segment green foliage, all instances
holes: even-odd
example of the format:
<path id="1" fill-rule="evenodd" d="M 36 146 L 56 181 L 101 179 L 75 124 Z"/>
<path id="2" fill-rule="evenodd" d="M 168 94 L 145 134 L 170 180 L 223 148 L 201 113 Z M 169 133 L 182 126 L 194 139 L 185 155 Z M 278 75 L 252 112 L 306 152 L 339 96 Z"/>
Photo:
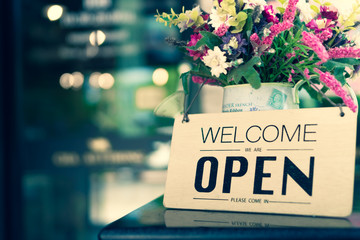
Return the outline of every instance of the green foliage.
<path id="1" fill-rule="evenodd" d="M 360 64 L 360 60 L 356 59 L 347 58 L 343 58 L 341 59 L 335 59 L 329 60 L 325 63 L 323 65 L 328 71 L 332 71 L 336 69 L 337 68 L 343 68 L 345 69 L 347 67 L 351 69 L 352 70 L 354 70 L 354 65 L 356 65 Z"/>
<path id="2" fill-rule="evenodd" d="M 320 9 L 315 5 L 312 5 L 310 6 L 313 11 L 319 14 L 320 13 Z"/>
<path id="3" fill-rule="evenodd" d="M 336 59 L 328 60 L 327 62 L 323 64 L 323 67 L 325 67 L 325 71 L 328 71 L 332 73 L 335 77 L 342 85 L 343 86 L 347 83 L 346 78 L 349 78 L 350 76 L 351 75 L 346 72 L 346 68 L 351 69 L 349 70 L 354 70 L 354 66 L 360 64 L 360 60 L 359 59 L 347 58 L 339 58 L 341 59 Z"/>
<path id="4" fill-rule="evenodd" d="M 253 58 L 246 63 L 238 67 L 233 69 L 228 75 L 228 82 L 234 81 L 237 85 L 243 79 L 241 78 L 245 78 L 248 83 L 255 89 L 256 89 L 260 88 L 261 84 L 261 80 L 259 75 L 257 71 L 254 69 L 254 65 L 256 65 L 261 62 L 261 61 L 260 57 L 254 56 Z"/>
<path id="5" fill-rule="evenodd" d="M 229 23 L 231 27 L 232 25 L 235 29 L 230 32 L 234 33 L 237 33 L 242 32 L 244 26 L 245 26 L 248 15 L 244 12 L 239 12 L 236 16 L 229 20 Z"/>
<path id="6" fill-rule="evenodd" d="M 277 9 L 282 15 L 285 11 L 285 8 L 283 7 L 277 7 Z"/>
<path id="7" fill-rule="evenodd" d="M 343 31 L 350 30 L 354 28 L 356 21 L 357 23 L 357 18 L 360 14 L 360 4 L 359 0 L 355 0 L 357 1 L 353 1 L 352 10 L 352 12 L 345 18 L 341 14 L 339 17 L 339 22 L 341 25 L 340 29 Z"/>
<path id="8" fill-rule="evenodd" d="M 222 42 L 221 38 L 211 32 L 203 31 L 198 32 L 202 35 L 202 38 L 198 41 L 196 45 L 192 47 L 187 47 L 192 50 L 196 50 L 205 45 L 209 48 L 213 50 L 215 46 L 218 46 L 223 43 Z"/>
<path id="9" fill-rule="evenodd" d="M 191 76 L 191 75 L 190 71 L 183 73 L 180 75 L 180 79 L 181 79 L 184 91 L 186 95 L 189 93 L 189 79 Z"/>
<path id="10" fill-rule="evenodd" d="M 335 78 L 342 84 L 343 87 L 346 83 L 346 80 L 344 75 L 345 69 L 345 67 L 337 67 L 339 68 L 335 68 L 334 70 L 334 74 Z"/>

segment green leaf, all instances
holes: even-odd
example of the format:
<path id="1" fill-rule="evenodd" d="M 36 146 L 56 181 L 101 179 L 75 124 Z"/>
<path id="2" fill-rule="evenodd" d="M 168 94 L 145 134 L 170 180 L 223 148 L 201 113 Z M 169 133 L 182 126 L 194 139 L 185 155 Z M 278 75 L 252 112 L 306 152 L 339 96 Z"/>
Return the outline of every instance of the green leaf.
<path id="1" fill-rule="evenodd" d="M 345 78 L 350 78 L 351 76 L 351 74 L 346 71 L 345 72 Z"/>
<path id="2" fill-rule="evenodd" d="M 244 12 L 239 12 L 236 16 L 230 19 L 229 22 L 230 26 L 236 27 L 235 28 L 235 30 L 230 31 L 233 33 L 237 33 L 242 31 L 247 21 L 248 15 Z"/>
<path id="3" fill-rule="evenodd" d="M 207 67 L 202 63 L 199 64 L 199 68 L 198 72 L 204 74 L 211 76 L 212 75 L 211 72 L 210 68 Z"/>
<path id="4" fill-rule="evenodd" d="M 326 67 L 328 71 L 331 71 L 335 69 L 336 68 L 340 68 L 344 67 L 343 68 L 347 67 L 351 69 L 352 70 L 354 70 L 354 68 L 352 64 L 346 63 L 346 60 L 343 64 L 340 60 L 339 62 L 340 59 L 335 59 L 337 60 L 332 59 L 334 60 L 329 60 L 325 63 L 322 65 Z"/>
<path id="5" fill-rule="evenodd" d="M 321 92 L 326 93 L 329 89 L 329 87 L 325 86 L 323 86 L 321 90 Z"/>
<path id="6" fill-rule="evenodd" d="M 334 73 L 335 78 L 342 84 L 343 87 L 345 83 L 346 85 L 346 80 L 344 76 L 345 68 L 346 67 L 337 67 L 339 68 L 335 68 Z"/>
<path id="7" fill-rule="evenodd" d="M 250 33 L 253 27 L 253 23 L 252 18 L 251 19 L 250 17 L 246 19 L 246 23 L 244 27 L 243 26 L 243 31 L 247 32 L 249 31 Z"/>
<path id="8" fill-rule="evenodd" d="M 191 75 L 189 70 L 188 72 L 182 73 L 180 76 L 185 94 L 186 96 L 189 92 L 189 78 Z"/>
<path id="9" fill-rule="evenodd" d="M 360 59 L 350 58 L 341 58 L 337 59 L 335 59 L 331 60 L 333 61 L 346 64 L 355 65 L 359 65 L 360 63 Z"/>
<path id="10" fill-rule="evenodd" d="M 260 88 L 261 84 L 261 80 L 259 75 L 257 71 L 252 67 L 262 61 L 261 60 L 260 57 L 255 56 L 246 63 L 238 67 L 233 69 L 228 75 L 228 81 L 229 83 L 231 79 L 233 79 L 235 83 L 239 83 L 241 81 L 242 77 L 245 78 L 248 83 L 255 89 L 256 89 Z"/>
<path id="11" fill-rule="evenodd" d="M 243 5 L 244 5 L 243 0 L 238 0 L 238 2 L 240 9 L 241 9 Z"/>
<path id="12" fill-rule="evenodd" d="M 200 31 L 200 33 L 202 36 L 202 37 L 197 43 L 194 47 L 187 47 L 192 50 L 196 50 L 201 47 L 205 45 L 208 47 L 213 50 L 215 46 L 218 46 L 223 43 L 222 42 L 221 38 L 214 34 L 210 32 L 204 31 Z"/>
<path id="13" fill-rule="evenodd" d="M 243 28 L 246 23 L 246 21 L 243 21 L 241 22 L 236 26 L 234 30 L 231 31 L 231 33 L 238 33 L 243 31 Z"/>
<path id="14" fill-rule="evenodd" d="M 320 11 L 318 7 L 314 5 L 311 5 L 310 7 L 314 12 L 319 13 L 320 13 Z"/>
<path id="15" fill-rule="evenodd" d="M 286 1 L 287 0 L 277 0 L 283 5 L 284 5 Z"/>
<path id="16" fill-rule="evenodd" d="M 319 3 L 317 4 L 321 5 L 321 2 L 318 0 L 314 0 L 314 2 Z"/>
<path id="17" fill-rule="evenodd" d="M 323 99 L 320 93 L 318 92 L 308 84 L 304 84 L 304 88 L 312 98 L 321 102 L 322 102 L 322 98 Z"/>
<path id="18" fill-rule="evenodd" d="M 277 7 L 277 9 L 282 15 L 285 11 L 285 8 L 281 7 Z"/>

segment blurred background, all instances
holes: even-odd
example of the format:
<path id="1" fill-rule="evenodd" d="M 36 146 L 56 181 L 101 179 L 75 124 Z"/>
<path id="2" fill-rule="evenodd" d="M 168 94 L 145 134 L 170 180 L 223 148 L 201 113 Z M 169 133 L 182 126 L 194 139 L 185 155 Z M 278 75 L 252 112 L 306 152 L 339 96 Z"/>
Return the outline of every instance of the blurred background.
<path id="1" fill-rule="evenodd" d="M 189 64 L 183 61 L 182 54 L 174 47 L 167 45 L 165 38 L 170 36 L 178 39 L 185 38 L 175 27 L 169 28 L 155 21 L 156 10 L 169 12 L 170 8 L 180 13 L 182 6 L 191 9 L 196 0 L 48 0 L 13 0 L 1 2 L 0 31 L 1 117 L 0 172 L 0 238 L 7 239 L 43 240 L 68 240 L 97 239 L 97 234 L 101 228 L 151 200 L 163 194 L 169 155 L 171 134 L 173 121 L 167 118 L 154 117 L 153 110 L 158 103 L 179 88 L 179 75 L 189 69 Z M 207 87 L 202 90 L 200 97 L 193 108 L 195 112 L 221 112 L 221 88 Z M 305 97 L 303 103 L 310 107 L 315 105 Z"/>

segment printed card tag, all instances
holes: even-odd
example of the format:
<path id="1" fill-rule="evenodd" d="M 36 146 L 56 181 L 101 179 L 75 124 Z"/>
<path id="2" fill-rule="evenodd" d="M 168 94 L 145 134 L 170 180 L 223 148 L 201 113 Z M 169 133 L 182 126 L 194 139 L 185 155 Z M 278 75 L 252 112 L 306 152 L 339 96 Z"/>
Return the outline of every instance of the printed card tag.
<path id="1" fill-rule="evenodd" d="M 305 109 L 213 114 L 197 114 L 189 116 L 190 121 L 182 123 L 182 115 L 175 119 L 164 201 L 164 206 L 169 208 L 271 213 L 344 217 L 350 215 L 352 210 L 355 164 L 356 132 L 357 114 L 352 112 L 348 108 L 344 108 L 345 116 L 341 117 L 338 107 Z"/>

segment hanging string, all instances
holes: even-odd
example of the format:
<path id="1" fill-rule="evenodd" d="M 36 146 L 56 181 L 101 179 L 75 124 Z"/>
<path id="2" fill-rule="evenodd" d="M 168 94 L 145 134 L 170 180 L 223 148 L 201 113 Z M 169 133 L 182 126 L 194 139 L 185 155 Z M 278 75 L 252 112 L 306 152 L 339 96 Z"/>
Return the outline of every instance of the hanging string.
<path id="1" fill-rule="evenodd" d="M 325 98 L 329 103 L 335 107 L 339 107 L 340 111 L 340 115 L 341 117 L 345 116 L 345 114 L 342 107 L 346 105 L 344 104 L 337 104 L 334 102 L 324 93 L 309 79 L 308 78 L 309 83 L 321 94 L 323 98 Z"/>

